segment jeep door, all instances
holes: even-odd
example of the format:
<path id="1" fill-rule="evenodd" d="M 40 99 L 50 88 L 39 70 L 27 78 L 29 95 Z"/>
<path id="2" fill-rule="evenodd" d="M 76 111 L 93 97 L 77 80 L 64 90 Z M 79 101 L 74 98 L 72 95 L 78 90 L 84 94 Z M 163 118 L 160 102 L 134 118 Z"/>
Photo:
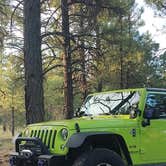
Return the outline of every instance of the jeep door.
<path id="1" fill-rule="evenodd" d="M 166 162 L 166 92 L 149 92 L 146 98 L 146 102 L 144 112 L 144 122 L 145 120 L 148 122 L 147 125 L 141 127 L 141 156 L 142 160 L 149 162 L 154 163 Z"/>

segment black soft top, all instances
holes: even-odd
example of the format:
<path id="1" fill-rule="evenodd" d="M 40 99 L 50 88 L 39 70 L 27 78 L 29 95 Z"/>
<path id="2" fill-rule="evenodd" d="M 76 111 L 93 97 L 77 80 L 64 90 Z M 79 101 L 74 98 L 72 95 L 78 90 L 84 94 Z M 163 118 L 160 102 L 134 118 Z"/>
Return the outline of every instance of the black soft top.
<path id="1" fill-rule="evenodd" d="M 147 88 L 147 91 L 151 91 L 162 92 L 166 92 L 166 89 L 162 88 Z"/>

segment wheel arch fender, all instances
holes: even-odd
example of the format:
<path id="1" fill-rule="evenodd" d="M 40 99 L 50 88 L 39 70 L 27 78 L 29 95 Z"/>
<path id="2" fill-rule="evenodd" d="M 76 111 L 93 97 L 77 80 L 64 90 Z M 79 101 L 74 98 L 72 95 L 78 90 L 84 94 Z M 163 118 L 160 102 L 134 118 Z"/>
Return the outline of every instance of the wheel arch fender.
<path id="1" fill-rule="evenodd" d="M 82 132 L 80 133 L 76 133 L 71 136 L 67 142 L 66 145 L 68 148 L 77 148 L 81 146 L 85 141 L 88 137 L 93 136 L 103 135 L 107 135 L 109 134 L 110 136 L 110 133 L 106 132 Z"/>
<path id="2" fill-rule="evenodd" d="M 126 158 L 129 165 L 132 165 L 132 160 L 127 146 L 126 142 L 123 137 L 123 136 L 120 135 L 115 133 L 107 132 L 79 132 L 81 133 L 76 133 L 72 135 L 69 139 L 66 144 L 66 147 L 71 148 L 78 148 L 82 146 L 86 141 L 89 138 L 93 136 L 97 136 L 110 137 L 114 136 L 116 137 L 123 152 Z"/>

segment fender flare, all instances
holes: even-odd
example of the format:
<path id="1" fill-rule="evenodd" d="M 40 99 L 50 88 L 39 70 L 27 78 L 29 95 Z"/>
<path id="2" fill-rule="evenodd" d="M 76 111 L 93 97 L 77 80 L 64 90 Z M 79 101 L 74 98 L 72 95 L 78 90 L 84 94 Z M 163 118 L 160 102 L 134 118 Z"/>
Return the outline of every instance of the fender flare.
<path id="1" fill-rule="evenodd" d="M 102 135 L 105 136 L 103 135 L 107 136 L 116 135 L 118 136 L 118 134 L 109 132 L 81 132 L 83 133 L 79 132 L 81 133 L 76 133 L 71 136 L 67 142 L 66 145 L 67 148 L 78 148 L 82 146 L 86 139 L 90 136 L 98 136 Z M 130 154 L 128 150 L 128 148 L 126 144 L 124 139 L 121 136 L 119 142 L 121 139 L 121 145 L 123 145 L 123 151 L 126 152 L 125 155 L 127 160 L 130 166 L 131 164 L 132 166 L 132 160 Z"/>
<path id="2" fill-rule="evenodd" d="M 90 136 L 101 135 L 111 135 L 114 133 L 106 132 L 83 132 L 81 133 L 76 133 L 71 136 L 67 142 L 66 145 L 68 148 L 76 148 L 81 146 L 84 142 L 86 138 Z"/>

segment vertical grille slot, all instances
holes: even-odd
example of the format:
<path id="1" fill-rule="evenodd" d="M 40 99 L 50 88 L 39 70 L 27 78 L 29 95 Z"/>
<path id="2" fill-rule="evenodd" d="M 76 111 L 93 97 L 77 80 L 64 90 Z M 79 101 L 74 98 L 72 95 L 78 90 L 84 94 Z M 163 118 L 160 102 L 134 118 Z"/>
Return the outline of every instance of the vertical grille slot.
<path id="1" fill-rule="evenodd" d="M 53 135 L 52 144 L 52 148 L 55 148 L 55 142 L 56 134 L 56 130 L 54 130 Z"/>
<path id="2" fill-rule="evenodd" d="M 39 137 L 42 141 L 42 130 L 40 130 L 40 134 Z"/>
<path id="3" fill-rule="evenodd" d="M 46 146 L 47 141 L 48 131 L 47 129 L 45 133 L 44 143 Z"/>
<path id="4" fill-rule="evenodd" d="M 35 130 L 34 135 L 35 138 L 37 135 L 37 130 Z"/>
<path id="5" fill-rule="evenodd" d="M 39 130 L 37 136 L 39 139 L 40 135 L 41 130 Z"/>
<path id="6" fill-rule="evenodd" d="M 52 136 L 52 130 L 50 130 L 48 140 L 48 147 L 50 147 L 51 140 Z"/>
<path id="7" fill-rule="evenodd" d="M 42 130 L 41 139 L 43 142 L 44 134 L 44 130 Z"/>
<path id="8" fill-rule="evenodd" d="M 33 131 L 32 129 L 30 136 L 31 138 L 33 135 Z"/>

